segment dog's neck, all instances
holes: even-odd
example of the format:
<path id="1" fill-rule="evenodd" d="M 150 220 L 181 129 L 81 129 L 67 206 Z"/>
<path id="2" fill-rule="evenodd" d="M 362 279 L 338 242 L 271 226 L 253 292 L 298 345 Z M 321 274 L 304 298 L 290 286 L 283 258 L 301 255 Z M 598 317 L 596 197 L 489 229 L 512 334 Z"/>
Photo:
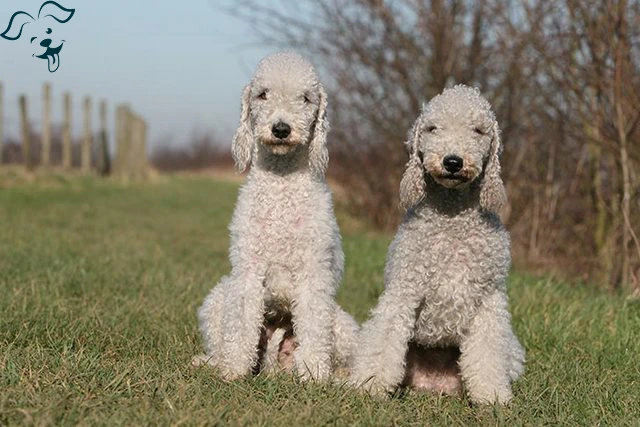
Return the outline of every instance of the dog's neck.
<path id="1" fill-rule="evenodd" d="M 473 182 L 465 188 L 459 189 L 453 189 L 447 188 L 435 182 L 431 176 L 425 174 L 426 190 L 426 194 L 424 198 L 413 210 L 417 212 L 424 210 L 430 210 L 440 215 L 449 216 L 457 216 L 464 212 L 480 210 L 480 188 L 479 179 Z"/>
<path id="2" fill-rule="evenodd" d="M 309 163 L 309 153 L 307 145 L 298 145 L 288 153 L 284 154 L 275 154 L 262 144 L 257 143 L 254 155 L 255 162 L 253 167 L 258 171 L 278 176 L 287 176 L 293 174 L 311 174 Z"/>

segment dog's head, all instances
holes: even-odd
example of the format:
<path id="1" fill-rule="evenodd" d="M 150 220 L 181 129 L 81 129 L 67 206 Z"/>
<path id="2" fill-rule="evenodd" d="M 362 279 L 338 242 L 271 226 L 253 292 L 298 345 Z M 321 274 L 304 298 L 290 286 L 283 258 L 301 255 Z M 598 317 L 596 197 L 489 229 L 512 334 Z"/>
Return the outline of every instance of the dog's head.
<path id="1" fill-rule="evenodd" d="M 54 1 L 46 1 L 41 7 L 36 18 L 25 12 L 17 12 L 12 15 L 7 28 L 0 36 L 8 40 L 17 40 L 24 36 L 29 38 L 32 49 L 32 56 L 38 58 L 47 60 L 48 64 L 48 68 L 50 72 L 56 72 L 60 65 L 60 53 L 65 41 L 56 36 L 55 30 L 58 25 L 68 22 L 73 16 L 76 10 L 72 9 L 66 9 Z"/>
<path id="2" fill-rule="evenodd" d="M 500 131 L 494 114 L 489 103 L 477 89 L 462 85 L 446 89 L 427 104 L 413 126 L 406 144 L 410 157 L 401 184 L 401 205 L 407 209 L 418 203 L 426 194 L 427 188 L 425 180 L 431 178 L 437 184 L 452 190 L 462 190 L 481 179 L 480 202 L 482 208 L 497 212 L 506 200 L 504 186 L 500 177 L 499 155 L 501 151 Z"/>
<path id="3" fill-rule="evenodd" d="M 328 130 L 328 121 L 326 117 L 327 96 L 312 64 L 298 54 L 291 52 L 280 52 L 264 58 L 259 64 L 252 80 L 243 91 L 240 125 L 233 139 L 232 152 L 238 168 L 242 171 L 248 166 L 251 160 L 255 143 L 261 144 L 275 155 L 285 155 L 295 150 L 300 146 L 308 146 L 310 167 L 315 171 L 323 174 L 327 166 L 328 156 L 326 145 L 326 134 Z"/>

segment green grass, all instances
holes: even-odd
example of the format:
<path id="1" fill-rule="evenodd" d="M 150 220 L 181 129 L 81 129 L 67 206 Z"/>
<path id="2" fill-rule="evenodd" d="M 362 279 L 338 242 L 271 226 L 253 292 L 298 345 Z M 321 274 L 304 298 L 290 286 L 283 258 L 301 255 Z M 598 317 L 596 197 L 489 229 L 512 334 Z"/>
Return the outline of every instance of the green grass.
<path id="1" fill-rule="evenodd" d="M 227 385 L 211 375 L 211 370 L 190 368 L 190 358 L 201 350 L 194 313 L 207 292 L 229 268 L 227 257 L 227 226 L 236 196 L 237 185 L 192 178 L 171 178 L 157 184 L 124 186 L 92 179 L 55 177 L 45 182 L 25 182 L 0 190 L 0 424 L 122 424 L 345 425 L 457 425 L 462 424 L 525 425 L 640 425 L 640 304 L 598 290 L 513 274 L 509 285 L 515 330 L 528 351 L 527 373 L 514 387 L 515 398 L 508 407 L 472 407 L 465 400 L 410 393 L 382 402 L 332 384 L 303 384 L 287 376 L 249 378 Z M 351 227 L 343 232 L 347 263 L 344 284 L 339 293 L 340 304 L 362 321 L 381 291 L 384 259 L 389 237 Z"/>

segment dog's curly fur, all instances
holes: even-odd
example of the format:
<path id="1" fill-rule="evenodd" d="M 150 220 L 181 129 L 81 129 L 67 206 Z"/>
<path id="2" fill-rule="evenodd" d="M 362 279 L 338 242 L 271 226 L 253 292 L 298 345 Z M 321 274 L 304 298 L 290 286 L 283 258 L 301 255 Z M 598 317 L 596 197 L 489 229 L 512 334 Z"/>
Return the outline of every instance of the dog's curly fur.
<path id="1" fill-rule="evenodd" d="M 240 125 L 233 139 L 232 154 L 240 171 L 252 164 L 245 186 L 241 188 L 230 228 L 231 243 L 230 256 L 232 271 L 214 287 L 197 313 L 206 355 L 193 358 L 196 364 L 205 361 L 218 369 L 223 378 L 232 379 L 248 374 L 261 364 L 271 365 L 274 360 L 282 365 L 290 365 L 304 379 L 324 379 L 336 365 L 347 363 L 358 327 L 354 320 L 337 305 L 333 297 L 342 279 L 344 258 L 332 203 L 332 196 L 324 178 L 328 160 L 326 137 L 329 126 L 326 116 L 327 97 L 313 66 L 305 59 L 292 52 L 280 52 L 267 57 L 260 62 L 252 81 L 244 88 Z M 277 123 L 288 123 L 291 133 L 285 137 L 277 137 L 273 129 Z M 264 347 L 260 340 L 276 340 Z M 293 360 L 287 358 L 293 351 Z"/>
<path id="2" fill-rule="evenodd" d="M 402 384 L 448 393 L 455 393 L 463 383 L 471 400 L 476 403 L 507 402 L 512 398 L 511 383 L 523 373 L 525 352 L 512 331 L 505 284 L 510 264 L 509 237 L 497 214 L 506 198 L 500 174 L 499 156 L 501 145 L 498 124 L 489 104 L 476 89 L 460 85 L 443 92 L 428 103 L 412 128 L 407 145 L 410 157 L 400 185 L 401 203 L 408 211 L 389 250 L 385 272 L 385 289 L 369 320 L 363 325 L 353 362 L 351 382 L 375 394 L 384 395 Z M 447 172 L 443 158 L 453 154 L 462 159 L 464 167 L 456 173 Z"/>

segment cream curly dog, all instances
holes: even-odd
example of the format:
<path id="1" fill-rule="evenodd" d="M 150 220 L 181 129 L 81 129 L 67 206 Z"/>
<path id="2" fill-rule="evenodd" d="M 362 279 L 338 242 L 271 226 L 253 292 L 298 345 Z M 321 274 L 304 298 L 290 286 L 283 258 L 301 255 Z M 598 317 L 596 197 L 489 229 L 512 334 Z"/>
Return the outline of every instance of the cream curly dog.
<path id="1" fill-rule="evenodd" d="M 330 375 L 334 366 L 347 363 L 358 327 L 354 320 L 336 304 L 334 297 L 342 278 L 344 258 L 332 203 L 332 196 L 324 178 L 328 160 L 326 137 L 329 127 L 326 115 L 327 97 L 312 64 L 293 52 L 280 52 L 267 57 L 260 62 L 252 81 L 244 88 L 240 125 L 233 139 L 232 154 L 240 171 L 252 164 L 245 184 L 240 191 L 230 228 L 231 245 L 230 256 L 232 271 L 215 286 L 197 313 L 206 355 L 194 357 L 194 364 L 208 363 L 218 369 L 223 378 L 231 380 L 273 365 L 290 366 L 304 379 L 323 379 Z"/>
<path id="2" fill-rule="evenodd" d="M 389 250 L 385 273 L 385 289 L 369 320 L 363 325 L 353 362 L 351 382 L 376 394 L 383 395 L 403 385 L 449 394 L 459 394 L 463 383 L 471 400 L 476 403 L 507 402 L 512 398 L 511 385 L 523 372 L 524 352 L 511 327 L 505 284 L 510 265 L 509 236 L 496 213 L 507 198 L 500 175 L 499 154 L 501 146 L 498 124 L 489 104 L 476 89 L 460 85 L 443 92 L 428 103 L 414 125 L 407 143 L 410 156 L 400 187 L 401 202 L 407 213 Z"/>

